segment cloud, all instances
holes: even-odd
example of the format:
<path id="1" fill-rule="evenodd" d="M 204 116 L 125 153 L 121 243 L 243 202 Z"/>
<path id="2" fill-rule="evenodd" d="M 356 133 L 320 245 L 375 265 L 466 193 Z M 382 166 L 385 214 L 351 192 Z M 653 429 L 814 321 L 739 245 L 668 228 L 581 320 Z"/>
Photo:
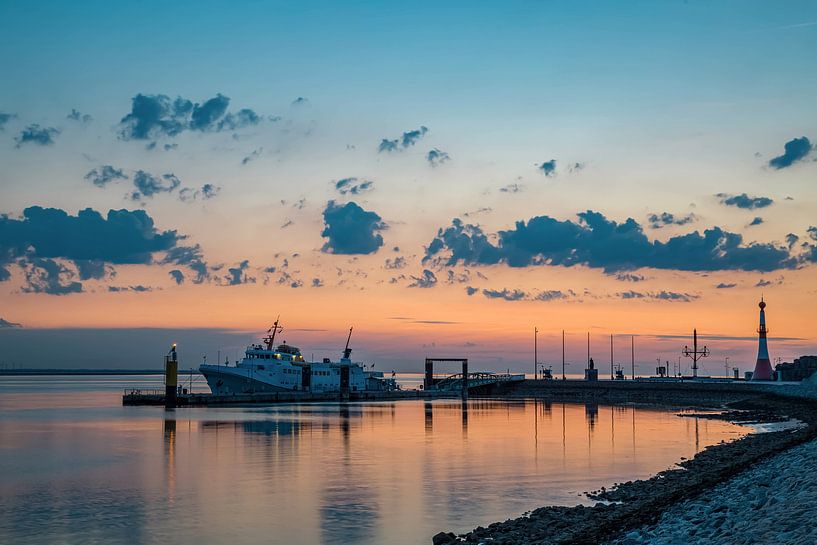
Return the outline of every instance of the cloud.
<path id="1" fill-rule="evenodd" d="M 103 279 L 110 271 L 106 266 L 104 261 L 100 260 L 74 260 L 74 263 L 77 268 L 77 271 L 81 280 L 98 279 L 96 280 Z"/>
<path id="2" fill-rule="evenodd" d="M 568 172 L 572 173 L 576 173 L 584 169 L 586 165 L 584 163 L 576 162 L 575 163 L 571 163 L 568 167 Z"/>
<path id="3" fill-rule="evenodd" d="M 761 218 L 763 217 L 755 217 L 749 224 L 749 226 L 754 226 L 762 224 L 765 221 Z"/>
<path id="4" fill-rule="evenodd" d="M 203 200 L 207 200 L 213 198 L 218 195 L 221 190 L 220 187 L 208 183 L 203 185 L 201 189 L 195 190 L 191 188 L 184 188 L 179 191 L 179 199 L 184 202 L 192 202 L 200 199 Z"/>
<path id="5" fill-rule="evenodd" d="M 615 276 L 616 280 L 622 281 L 637 282 L 644 281 L 645 277 L 641 275 L 630 273 L 617 273 Z"/>
<path id="6" fill-rule="evenodd" d="M 244 260 L 235 267 L 228 268 L 228 275 L 226 278 L 226 285 L 232 286 L 250 283 L 255 283 L 256 279 L 247 275 L 246 271 L 249 267 L 249 260 Z"/>
<path id="7" fill-rule="evenodd" d="M 261 119 L 254 111 L 244 108 L 235 113 L 226 113 L 231 99 L 220 93 L 200 104 L 181 97 L 174 99 L 162 94 L 154 95 L 137 94 L 132 100 L 131 111 L 120 120 L 120 138 L 124 140 L 147 140 L 165 137 L 174 137 L 187 130 L 194 131 L 210 131 L 233 130 L 259 123 Z"/>
<path id="8" fill-rule="evenodd" d="M 360 180 L 355 177 L 350 177 L 348 178 L 344 178 L 333 182 L 334 188 L 342 195 L 350 194 L 355 195 L 370 191 L 373 189 L 374 182 L 367 180 Z"/>
<path id="9" fill-rule="evenodd" d="M 782 276 L 773 280 L 769 280 L 762 278 L 755 284 L 755 287 L 765 287 L 775 285 L 782 285 L 784 280 Z"/>
<path id="10" fill-rule="evenodd" d="M 380 144 L 378 147 L 378 152 L 392 152 L 401 151 L 413 146 L 430 130 L 426 127 L 422 126 L 418 129 L 404 132 L 401 137 L 394 139 L 382 139 Z"/>
<path id="11" fill-rule="evenodd" d="M 518 289 L 510 290 L 506 288 L 501 290 L 489 289 L 483 289 L 482 292 L 486 298 L 501 299 L 508 301 L 518 301 L 527 299 L 528 295 L 526 292 Z"/>
<path id="12" fill-rule="evenodd" d="M 716 289 L 730 289 L 735 287 L 738 285 L 735 283 L 720 283 L 714 287 L 716 287 Z"/>
<path id="13" fill-rule="evenodd" d="M 130 196 L 131 200 L 137 201 L 144 197 L 153 197 L 156 193 L 171 192 L 180 186 L 181 182 L 178 177 L 171 173 L 164 174 L 160 177 L 139 169 L 134 175 L 133 182 L 136 189 Z"/>
<path id="14" fill-rule="evenodd" d="M 309 105 L 309 101 L 307 98 L 299 96 L 300 97 L 298 97 L 292 101 L 291 106 L 296 107 Z"/>
<path id="15" fill-rule="evenodd" d="M 773 202 L 772 198 L 762 197 L 750 197 L 745 193 L 737 195 L 733 195 L 724 193 L 719 193 L 714 196 L 719 198 L 721 204 L 728 206 L 735 206 L 742 209 L 749 209 L 751 210 L 770 206 Z"/>
<path id="16" fill-rule="evenodd" d="M 368 254 L 376 252 L 383 244 L 383 238 L 378 232 L 387 229 L 387 225 L 376 212 L 365 210 L 354 202 L 339 205 L 330 200 L 323 212 L 324 226 L 321 236 L 328 239 L 322 248 L 322 252 L 338 254 Z"/>
<path id="17" fill-rule="evenodd" d="M 227 113 L 224 117 L 218 124 L 218 130 L 235 130 L 257 125 L 261 122 L 261 117 L 254 111 L 248 108 L 244 108 L 235 113 Z"/>
<path id="18" fill-rule="evenodd" d="M 412 283 L 407 287 L 427 288 L 431 288 L 435 286 L 438 282 L 435 274 L 431 271 L 427 269 L 423 269 L 421 277 L 414 276 L 410 276 Z"/>
<path id="19" fill-rule="evenodd" d="M 426 158 L 429 164 L 433 167 L 437 167 L 450 160 L 449 154 L 436 148 L 433 148 L 427 153 Z"/>
<path id="20" fill-rule="evenodd" d="M 248 155 L 246 156 L 242 159 L 242 165 L 245 165 L 252 161 L 253 161 L 259 157 L 263 151 L 263 148 L 258 148 L 254 150 Z"/>
<path id="21" fill-rule="evenodd" d="M 108 292 L 118 293 L 119 292 L 134 292 L 139 293 L 152 292 L 153 288 L 148 286 L 140 285 L 133 285 L 131 286 L 108 286 Z"/>
<path id="22" fill-rule="evenodd" d="M 23 130 L 20 133 L 15 139 L 17 143 L 15 147 L 20 148 L 23 144 L 30 143 L 36 144 L 42 146 L 54 145 L 54 137 L 60 134 L 60 130 L 53 127 L 42 127 L 37 124 L 31 124 Z"/>
<path id="23" fill-rule="evenodd" d="M 473 295 L 479 291 L 479 288 L 471 286 L 467 286 L 466 288 L 466 292 L 468 296 L 472 296 Z"/>
<path id="24" fill-rule="evenodd" d="M 817 227 L 813 226 L 810 226 L 807 230 L 807 232 L 809 236 L 812 240 L 817 241 Z M 797 235 L 790 234 L 789 237 L 794 237 L 794 241 L 796 242 L 797 241 L 799 237 L 795 236 Z"/>
<path id="25" fill-rule="evenodd" d="M 72 109 L 70 113 L 66 117 L 66 119 L 77 122 L 85 124 L 90 123 L 93 119 L 92 115 L 87 114 L 83 114 L 76 109 Z"/>
<path id="26" fill-rule="evenodd" d="M 322 279 L 316 277 L 312 279 L 311 286 L 315 288 L 325 287 Z"/>
<path id="27" fill-rule="evenodd" d="M 500 192 L 507 193 L 518 193 L 524 190 L 524 186 L 520 185 L 516 183 L 512 183 L 499 189 Z"/>
<path id="28" fill-rule="evenodd" d="M 151 218 L 144 210 L 110 210 L 106 217 L 90 208 L 79 211 L 75 217 L 60 209 L 33 206 L 25 209 L 21 220 L 0 215 L 0 267 L 18 257 L 31 260 L 35 258 L 65 259 L 73 261 L 80 267 L 89 267 L 88 262 L 100 262 L 110 264 L 148 264 L 152 262 L 154 253 L 172 250 L 182 238 L 175 230 L 157 231 Z M 42 263 L 42 268 L 54 270 L 50 264 Z"/>
<path id="29" fill-rule="evenodd" d="M 694 221 L 698 218 L 694 214 L 690 213 L 684 216 L 677 217 L 671 213 L 665 212 L 659 214 L 651 214 L 647 217 L 651 227 L 655 229 L 658 229 L 668 225 L 684 225 Z"/>
<path id="30" fill-rule="evenodd" d="M 537 165 L 539 170 L 547 177 L 554 177 L 556 174 L 556 159 L 552 159 L 544 162 L 539 165 Z"/>
<path id="31" fill-rule="evenodd" d="M 387 258 L 385 261 L 384 269 L 394 270 L 401 269 L 407 266 L 406 258 L 402 256 L 398 256 L 393 259 Z"/>
<path id="32" fill-rule="evenodd" d="M 88 180 L 98 187 L 104 187 L 109 183 L 118 180 L 125 180 L 129 178 L 122 169 L 118 169 L 110 165 L 103 165 L 92 170 L 85 175 L 84 179 Z"/>
<path id="33" fill-rule="evenodd" d="M 495 299 L 499 299 L 512 302 L 519 301 L 540 301 L 545 302 L 567 298 L 576 294 L 572 290 L 565 292 L 558 290 L 548 290 L 539 292 L 535 295 L 519 289 L 512 289 L 504 288 L 500 290 L 496 289 L 483 289 L 482 293 L 486 298 Z M 471 295 L 478 290 L 469 287 L 466 292 Z"/>
<path id="34" fill-rule="evenodd" d="M 19 323 L 16 323 L 8 321 L 2 318 L 0 318 L 0 329 L 7 328 L 20 328 L 23 326 Z"/>
<path id="35" fill-rule="evenodd" d="M 449 266 L 461 263 L 468 265 L 489 265 L 503 262 L 512 267 L 523 267 L 537 265 L 585 266 L 602 269 L 606 272 L 620 272 L 642 268 L 649 268 L 692 271 L 743 270 L 768 271 L 795 267 L 799 261 L 790 254 L 788 249 L 772 243 L 744 243 L 741 235 L 725 231 L 719 227 L 708 228 L 702 234 L 697 231 L 672 237 L 665 242 L 648 239 L 640 225 L 630 217 L 624 223 L 617 223 L 594 211 L 578 213 L 579 221 L 561 221 L 548 216 L 538 216 L 526 221 L 518 221 L 513 229 L 496 233 L 497 243 L 493 244 L 479 226 L 466 224 L 456 217 L 449 228 L 440 229 L 427 248 L 423 262 L 441 262 Z"/>
<path id="36" fill-rule="evenodd" d="M 183 284 L 185 280 L 185 275 L 181 270 L 177 269 L 173 269 L 168 273 L 178 286 Z"/>
<path id="37" fill-rule="evenodd" d="M 20 261 L 20 265 L 24 268 L 26 281 L 26 285 L 21 289 L 25 293 L 40 293 L 52 295 L 65 295 L 73 293 L 79 293 L 83 291 L 82 283 L 72 280 L 74 273 L 63 264 L 51 259 L 35 257 L 28 257 Z"/>
<path id="38" fill-rule="evenodd" d="M 623 292 L 616 294 L 623 299 L 645 299 L 660 300 L 674 302 L 690 302 L 700 297 L 692 294 L 667 291 L 662 291 L 658 292 L 639 292 L 631 291 Z"/>
<path id="39" fill-rule="evenodd" d="M 0 131 L 4 130 L 5 125 L 11 120 L 17 117 L 16 114 L 12 114 L 3 112 L 0 112 Z"/>
<path id="40" fill-rule="evenodd" d="M 210 279 L 210 269 L 208 265 L 204 260 L 201 247 L 197 244 L 193 246 L 176 246 L 168 250 L 166 254 L 160 263 L 165 264 L 181 265 L 186 267 L 193 271 L 196 275 L 191 281 L 195 284 L 201 284 Z M 172 270 L 170 274 L 175 277 Z"/>
<path id="41" fill-rule="evenodd" d="M 768 164 L 770 167 L 778 170 L 789 167 L 807 157 L 814 147 L 806 136 L 795 138 L 784 144 L 784 153 L 771 159 Z"/>

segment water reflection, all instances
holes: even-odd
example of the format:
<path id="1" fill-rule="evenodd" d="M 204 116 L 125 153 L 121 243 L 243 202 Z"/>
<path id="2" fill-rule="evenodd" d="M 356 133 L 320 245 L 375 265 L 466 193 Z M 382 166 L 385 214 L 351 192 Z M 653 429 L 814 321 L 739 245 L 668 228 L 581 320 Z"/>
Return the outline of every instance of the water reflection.
<path id="1" fill-rule="evenodd" d="M 171 415 L 149 409 L 132 410 L 115 407 L 65 418 L 61 408 L 39 420 L 0 416 L 0 465 L 6 469 L 0 485 L 0 543 L 87 542 L 86 535 L 106 543 L 194 542 L 203 545 L 226 543 L 402 544 L 426 543 L 440 529 L 464 530 L 514 516 L 546 503 L 571 505 L 581 500 L 579 492 L 653 474 L 706 446 L 742 434 L 744 430 L 723 422 L 676 417 L 672 412 L 626 406 L 475 399 L 397 402 L 378 404 L 340 403 L 243 408 L 179 409 Z"/>

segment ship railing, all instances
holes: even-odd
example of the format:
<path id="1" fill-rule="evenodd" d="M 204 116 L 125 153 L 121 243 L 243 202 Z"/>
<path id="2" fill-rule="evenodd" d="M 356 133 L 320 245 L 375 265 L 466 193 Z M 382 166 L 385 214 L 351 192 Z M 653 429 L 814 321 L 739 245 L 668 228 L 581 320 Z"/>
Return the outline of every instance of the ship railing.
<path id="1" fill-rule="evenodd" d="M 133 397 L 146 396 L 152 396 L 165 395 L 165 390 L 153 389 L 127 388 L 124 391 L 124 395 Z"/>

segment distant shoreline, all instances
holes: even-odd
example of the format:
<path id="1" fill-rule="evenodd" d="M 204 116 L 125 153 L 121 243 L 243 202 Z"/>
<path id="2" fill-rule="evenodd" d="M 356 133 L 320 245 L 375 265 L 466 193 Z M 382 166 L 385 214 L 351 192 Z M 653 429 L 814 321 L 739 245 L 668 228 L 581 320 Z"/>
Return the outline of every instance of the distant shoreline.
<path id="1" fill-rule="evenodd" d="M 159 369 L 0 369 L 0 376 L 68 376 L 107 375 L 111 376 L 122 375 L 163 375 L 165 370 Z M 184 374 L 189 374 L 190 370 L 184 370 Z M 197 374 L 200 372 L 193 370 Z"/>

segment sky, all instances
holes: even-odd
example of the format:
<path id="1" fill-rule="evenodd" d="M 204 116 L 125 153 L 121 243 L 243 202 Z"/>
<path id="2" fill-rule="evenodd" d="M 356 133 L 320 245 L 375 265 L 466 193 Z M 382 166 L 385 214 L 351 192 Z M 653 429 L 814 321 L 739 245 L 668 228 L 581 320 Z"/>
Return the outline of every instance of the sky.
<path id="1" fill-rule="evenodd" d="M 676 362 L 694 327 L 712 352 L 705 372 L 720 375 L 726 364 L 751 371 L 756 353 L 757 302 L 766 298 L 771 357 L 786 360 L 817 351 L 815 319 L 817 256 L 817 74 L 809 62 L 817 44 L 817 6 L 812 2 L 691 1 L 683 2 L 414 2 L 407 6 L 381 2 L 42 2 L 0 4 L 0 74 L 0 364 L 30 367 L 156 367 L 170 342 L 179 342 L 184 367 L 225 355 L 233 360 L 280 315 L 286 339 L 319 358 L 338 355 L 351 325 L 356 357 L 402 371 L 419 371 L 425 357 L 468 357 L 480 369 L 532 371 L 534 328 L 538 328 L 540 362 L 561 369 L 561 331 L 565 330 L 568 372 L 581 373 L 589 331 L 593 357 L 608 366 L 611 334 L 615 361 L 628 364 L 633 341 L 639 372 L 650 373 L 658 360 Z"/>

